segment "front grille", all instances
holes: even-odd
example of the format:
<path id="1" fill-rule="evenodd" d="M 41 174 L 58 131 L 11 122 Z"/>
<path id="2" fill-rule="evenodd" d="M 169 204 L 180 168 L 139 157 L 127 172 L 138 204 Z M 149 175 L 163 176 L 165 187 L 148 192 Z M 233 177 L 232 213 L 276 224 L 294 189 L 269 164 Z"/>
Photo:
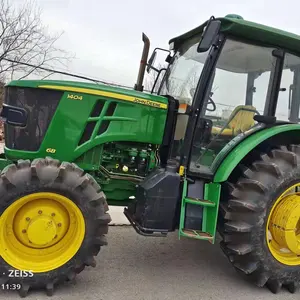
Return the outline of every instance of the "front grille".
<path id="1" fill-rule="evenodd" d="M 5 124 L 5 141 L 6 147 L 12 149 L 30 151 L 37 151 L 41 145 L 50 123 L 57 108 L 59 102 L 64 92 L 52 90 L 34 88 L 12 87 L 6 87 L 5 92 L 4 103 L 25 109 L 28 114 L 27 126 L 23 128 Z"/>

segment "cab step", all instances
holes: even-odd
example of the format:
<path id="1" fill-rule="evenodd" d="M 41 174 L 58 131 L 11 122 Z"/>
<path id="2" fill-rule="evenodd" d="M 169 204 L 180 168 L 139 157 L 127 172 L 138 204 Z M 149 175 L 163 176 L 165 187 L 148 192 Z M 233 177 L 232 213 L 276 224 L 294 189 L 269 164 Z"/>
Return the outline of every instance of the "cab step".
<path id="1" fill-rule="evenodd" d="M 184 236 L 194 238 L 196 239 L 212 241 L 214 237 L 209 234 L 210 233 L 204 232 L 203 232 L 199 230 L 185 229 L 186 228 L 182 229 L 182 235 L 186 235 Z"/>
<path id="2" fill-rule="evenodd" d="M 221 185 L 217 183 L 198 183 L 190 189 L 191 193 L 189 193 L 190 183 L 185 178 L 183 185 L 183 189 L 181 207 L 181 211 L 179 229 L 179 237 L 184 237 L 202 240 L 208 240 L 211 244 L 215 242 L 216 229 L 218 214 Z M 194 197 L 199 195 L 199 197 Z"/>
<path id="3" fill-rule="evenodd" d="M 186 203 L 190 203 L 191 204 L 205 206 L 210 207 L 214 207 L 217 205 L 213 202 L 208 200 L 199 199 L 195 198 L 186 197 L 185 200 Z"/>

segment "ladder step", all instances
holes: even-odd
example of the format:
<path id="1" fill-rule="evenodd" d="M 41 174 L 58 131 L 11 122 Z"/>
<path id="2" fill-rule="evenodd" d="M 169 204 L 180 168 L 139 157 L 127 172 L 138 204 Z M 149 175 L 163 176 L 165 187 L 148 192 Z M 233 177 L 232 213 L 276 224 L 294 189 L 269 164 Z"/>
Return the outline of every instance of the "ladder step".
<path id="1" fill-rule="evenodd" d="M 201 199 L 195 198 L 186 197 L 185 200 L 186 203 L 190 203 L 191 204 L 204 206 L 211 207 L 215 207 L 215 203 L 210 201 Z"/>
<path id="2" fill-rule="evenodd" d="M 209 233 L 200 231 L 201 230 L 196 230 L 188 229 L 184 228 L 183 230 L 182 228 L 182 235 L 192 238 L 204 240 L 213 240 L 213 235 L 212 237 Z"/>

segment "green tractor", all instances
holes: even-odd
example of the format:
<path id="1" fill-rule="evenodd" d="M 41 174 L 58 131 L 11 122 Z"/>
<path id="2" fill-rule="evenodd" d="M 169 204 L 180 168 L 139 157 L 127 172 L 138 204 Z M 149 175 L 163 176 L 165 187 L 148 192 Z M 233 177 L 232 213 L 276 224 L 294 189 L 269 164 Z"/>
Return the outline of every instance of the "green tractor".
<path id="1" fill-rule="evenodd" d="M 11 81 L 5 88 L 5 98 L 1 115 L 5 122 L 5 148 L 0 160 L 0 271 L 1 289 L 16 289 L 24 297 L 30 289 L 44 288 L 50 296 L 55 286 L 71 280 L 87 266 L 96 267 L 95 257 L 106 243 L 106 236 L 111 218 L 108 212 L 108 205 L 124 206 L 124 213 L 138 234 L 151 237 L 155 236 L 164 237 L 170 232 L 177 231 L 179 238 L 191 238 L 215 243 L 217 233 L 222 239 L 220 246 L 235 269 L 259 287 L 266 286 L 275 294 L 283 287 L 294 293 L 300 280 L 300 113 L 300 36 L 248 21 L 236 15 L 229 15 L 223 18 L 211 18 L 199 27 L 170 40 L 170 50 L 156 48 L 148 61 L 149 39 L 143 34 L 144 48 L 137 82 L 133 90 L 108 85 L 73 81 L 31 80 Z M 146 71 L 157 71 L 156 92 L 143 92 L 143 80 Z M 154 67 L 156 52 L 167 51 L 167 67 L 160 70 Z"/>

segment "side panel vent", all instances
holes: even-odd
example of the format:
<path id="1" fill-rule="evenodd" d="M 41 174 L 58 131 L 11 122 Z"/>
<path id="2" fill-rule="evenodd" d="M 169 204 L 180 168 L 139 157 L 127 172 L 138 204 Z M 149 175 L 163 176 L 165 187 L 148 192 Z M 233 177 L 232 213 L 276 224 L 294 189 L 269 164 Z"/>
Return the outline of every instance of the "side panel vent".
<path id="1" fill-rule="evenodd" d="M 79 146 L 80 145 L 84 143 L 90 139 L 92 135 L 92 134 L 97 122 L 95 121 L 91 122 L 88 122 L 83 133 L 81 138 L 79 142 Z"/>
<path id="2" fill-rule="evenodd" d="M 102 111 L 104 106 L 104 102 L 103 101 L 100 101 L 96 102 L 96 103 L 90 116 L 91 117 L 96 117 L 100 116 L 100 115 Z"/>
<path id="3" fill-rule="evenodd" d="M 117 104 L 116 102 L 112 102 L 110 103 L 105 115 L 108 116 L 112 116 L 114 114 Z"/>
<path id="4" fill-rule="evenodd" d="M 100 135 L 107 131 L 108 128 L 111 121 L 110 118 L 111 117 L 113 118 L 114 113 L 117 106 L 117 102 L 110 102 L 110 103 L 100 100 L 96 102 L 90 115 L 90 118 L 95 118 L 92 120 L 88 120 L 88 122 L 78 144 L 79 146 L 90 140 L 93 135 L 93 133 L 98 122 L 100 123 L 100 127 L 98 123 L 99 128 L 97 134 L 98 135 Z M 103 109 L 106 110 L 104 115 L 101 116 L 101 113 L 104 112 Z M 109 120 L 104 119 L 109 117 Z"/>
<path id="5" fill-rule="evenodd" d="M 101 122 L 101 126 L 99 128 L 97 135 L 100 135 L 106 132 L 108 128 L 111 121 L 109 120 L 104 120 Z M 113 116 L 114 113 L 117 106 L 117 103 L 115 102 L 111 102 L 108 107 L 106 112 L 105 117 L 109 117 Z"/>
<path id="6" fill-rule="evenodd" d="M 101 125 L 98 131 L 98 135 L 100 135 L 104 133 L 108 128 L 110 121 L 102 121 Z"/>

